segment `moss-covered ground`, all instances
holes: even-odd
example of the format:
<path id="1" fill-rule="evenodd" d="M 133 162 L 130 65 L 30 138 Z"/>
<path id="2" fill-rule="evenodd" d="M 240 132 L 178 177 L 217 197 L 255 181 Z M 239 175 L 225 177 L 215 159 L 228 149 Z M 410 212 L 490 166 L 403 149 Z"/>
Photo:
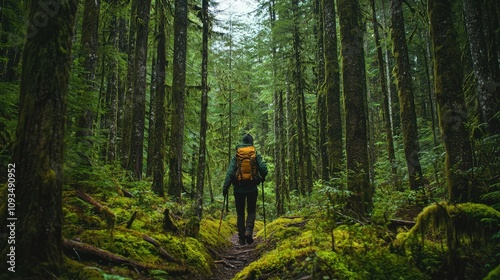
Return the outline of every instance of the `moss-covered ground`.
<path id="1" fill-rule="evenodd" d="M 473 274 L 485 276 L 491 271 L 488 279 L 494 279 L 497 270 L 491 270 L 498 264 L 494 257 L 497 252 L 494 242 L 500 219 L 499 212 L 483 205 L 465 204 L 460 205 L 434 204 L 424 209 L 416 219 L 417 223 L 413 229 L 402 228 L 397 232 L 391 231 L 384 225 L 341 222 L 332 227 L 322 212 L 276 218 L 265 226 L 261 219 L 256 223 L 256 244 L 252 247 L 237 246 L 234 239 L 236 217 L 233 210 L 219 223 L 221 201 L 216 201 L 212 207 L 208 206 L 197 237 L 188 237 L 187 222 L 190 215 L 189 205 L 182 205 L 157 197 L 145 188 L 130 188 L 135 193 L 133 197 L 125 197 L 119 191 L 114 194 L 95 192 L 93 197 L 117 216 L 111 226 L 107 214 L 97 211 L 95 207 L 77 197 L 75 191 L 69 190 L 64 192 L 65 212 L 64 237 L 93 246 L 147 267 L 142 269 L 130 264 L 119 264 L 90 256 L 82 256 L 76 251 L 68 252 L 61 279 L 291 279 L 445 279 L 449 273 L 449 246 L 446 230 L 451 231 L 462 241 L 452 250 L 464 258 L 465 279 L 474 279 Z M 174 232 L 163 229 L 164 209 L 169 208 L 171 218 L 178 230 Z M 236 265 L 226 264 L 227 253 L 240 262 Z M 145 240 L 144 235 L 157 242 L 158 247 Z M 167 252 L 172 259 L 165 258 L 159 248 Z M 135 218 L 128 229 L 129 220 L 135 213 Z M 476 263 L 472 263 L 465 258 L 475 258 Z M 409 238 L 412 236 L 426 236 L 426 238 Z M 474 232 L 473 228 L 483 229 Z"/>

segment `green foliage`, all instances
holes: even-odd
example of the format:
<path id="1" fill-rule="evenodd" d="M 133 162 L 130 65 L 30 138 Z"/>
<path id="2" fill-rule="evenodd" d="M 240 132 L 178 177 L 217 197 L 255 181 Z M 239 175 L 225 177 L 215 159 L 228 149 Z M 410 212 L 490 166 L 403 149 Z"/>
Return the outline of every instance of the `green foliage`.
<path id="1" fill-rule="evenodd" d="M 10 158 L 15 138 L 17 119 L 17 112 L 19 101 L 19 84 L 16 82 L 0 82 L 0 157 L 0 163 L 2 166 L 6 166 L 10 163 Z M 5 182 L 7 178 L 5 173 L 0 175 L 0 181 Z"/>

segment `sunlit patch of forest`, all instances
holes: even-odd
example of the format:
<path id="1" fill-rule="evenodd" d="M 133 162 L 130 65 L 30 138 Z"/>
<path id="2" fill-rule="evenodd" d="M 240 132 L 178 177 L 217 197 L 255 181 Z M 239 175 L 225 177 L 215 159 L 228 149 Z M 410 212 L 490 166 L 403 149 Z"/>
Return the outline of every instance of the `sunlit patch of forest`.
<path id="1" fill-rule="evenodd" d="M 221 0 L 28 0 L 0 2 L 0 268 L 0 279 L 386 279 L 500 279 L 500 2 L 496 0 Z M 253 136 L 254 145 L 270 172 L 259 186 L 254 246 L 234 244 L 238 221 L 231 190 L 227 202 L 222 186 L 236 147 L 247 133 Z"/>

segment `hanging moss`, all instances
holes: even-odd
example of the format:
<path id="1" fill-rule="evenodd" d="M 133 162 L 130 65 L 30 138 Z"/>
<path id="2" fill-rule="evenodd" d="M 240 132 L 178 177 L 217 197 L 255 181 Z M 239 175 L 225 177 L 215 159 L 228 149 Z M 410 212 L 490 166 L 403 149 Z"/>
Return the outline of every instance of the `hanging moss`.
<path id="1" fill-rule="evenodd" d="M 402 234 L 399 239 L 402 241 L 407 238 L 418 235 L 424 237 L 426 233 L 438 230 L 442 230 L 446 231 L 453 230 L 449 234 L 459 237 L 468 238 L 473 241 L 479 241 L 480 239 L 489 238 L 500 230 L 500 212 L 490 207 L 483 204 L 467 203 L 454 205 L 446 203 L 437 203 L 427 207 L 419 214 L 415 225 L 408 234 Z"/>
<path id="2" fill-rule="evenodd" d="M 396 246 L 404 246 L 406 254 L 420 267 L 425 268 L 436 267 L 462 277 L 466 275 L 484 276 L 488 266 L 495 258 L 496 250 L 492 241 L 500 229 L 500 212 L 488 206 L 481 204 L 469 203 L 459 204 L 437 203 L 425 208 L 418 217 L 415 226 L 407 233 L 398 234 Z M 434 259 L 435 261 L 428 266 L 422 263 Z M 444 261 L 440 266 L 436 263 L 440 258 Z M 433 247 L 437 248 L 433 253 L 429 249 Z M 419 236 L 421 242 L 416 242 Z M 439 271 L 427 272 L 431 274 Z"/>

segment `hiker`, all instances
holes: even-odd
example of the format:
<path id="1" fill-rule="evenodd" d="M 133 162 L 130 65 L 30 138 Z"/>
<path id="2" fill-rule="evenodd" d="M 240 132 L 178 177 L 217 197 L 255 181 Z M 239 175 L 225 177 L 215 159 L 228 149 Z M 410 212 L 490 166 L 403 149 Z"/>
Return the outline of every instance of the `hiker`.
<path id="1" fill-rule="evenodd" d="M 266 163 L 262 159 L 261 155 L 257 153 L 253 144 L 253 137 L 248 133 L 242 138 L 242 143 L 236 147 L 236 154 L 232 157 L 223 186 L 223 194 L 226 198 L 231 183 L 234 187 L 234 193 L 237 216 L 238 239 L 239 245 L 253 244 L 253 231 L 256 215 L 256 204 L 258 196 L 258 185 L 264 181 L 268 172 Z M 247 216 L 245 222 L 245 203 L 247 207 Z"/>

